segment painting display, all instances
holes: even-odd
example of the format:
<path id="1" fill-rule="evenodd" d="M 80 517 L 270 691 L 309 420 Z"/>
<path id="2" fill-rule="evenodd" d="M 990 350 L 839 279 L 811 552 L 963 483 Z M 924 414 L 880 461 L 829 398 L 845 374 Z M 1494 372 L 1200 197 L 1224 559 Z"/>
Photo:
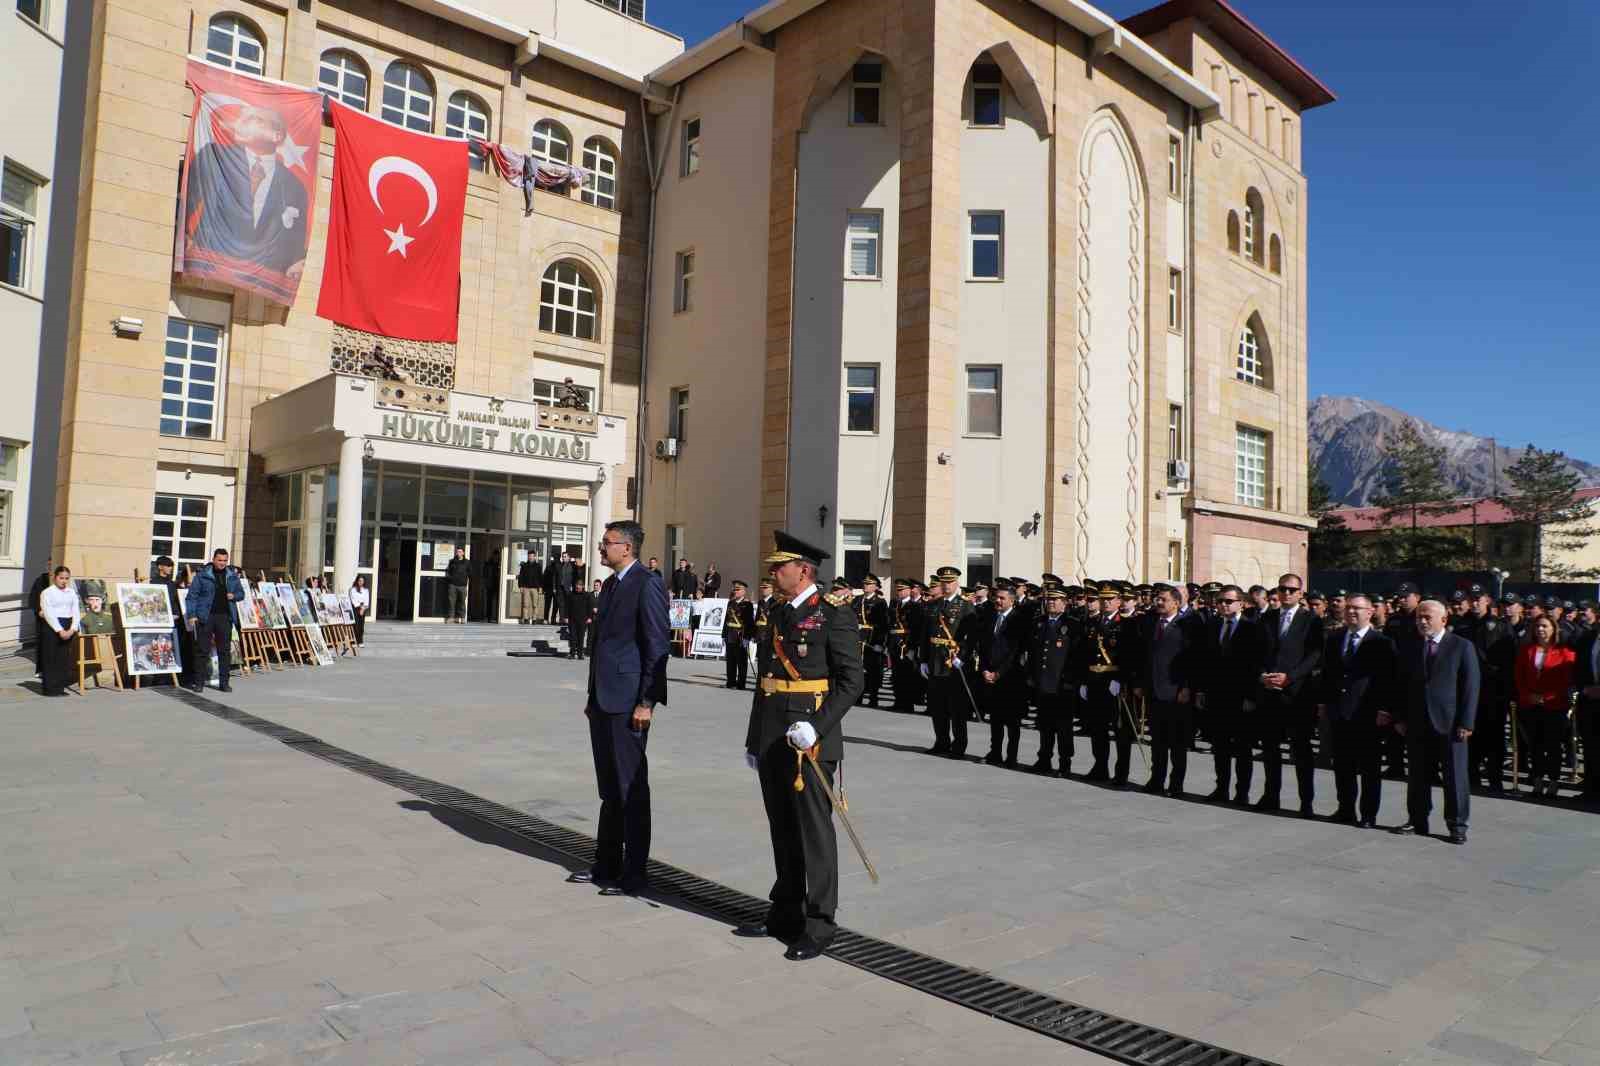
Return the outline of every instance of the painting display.
<path id="1" fill-rule="evenodd" d="M 140 632 L 130 631 L 126 634 L 127 642 L 127 658 L 130 676 L 142 676 L 180 672 L 184 668 L 170 627 L 164 631 Z"/>
<path id="2" fill-rule="evenodd" d="M 250 595 L 247 583 L 241 582 L 245 589 L 245 597 L 236 604 L 238 616 L 238 625 L 241 630 L 251 630 L 260 628 L 260 619 L 253 599 Z"/>
<path id="3" fill-rule="evenodd" d="M 124 629 L 165 629 L 170 631 L 174 625 L 167 589 L 162 585 L 143 583 L 118 583 L 116 587 Z"/>
<path id="4" fill-rule="evenodd" d="M 293 625 L 305 624 L 300 616 L 305 605 L 293 585 L 283 582 L 275 584 L 274 589 L 277 600 L 288 624 Z"/>
<path id="5" fill-rule="evenodd" d="M 343 624 L 354 624 L 355 619 L 354 610 L 349 595 L 345 593 L 340 593 L 337 597 L 341 620 Z"/>
<path id="6" fill-rule="evenodd" d="M 342 624 L 345 620 L 342 612 L 337 594 L 330 592 L 324 592 L 321 598 L 323 620 L 323 624 Z"/>
<path id="7" fill-rule="evenodd" d="M 315 658 L 320 665 L 332 665 L 335 661 L 319 625 L 309 624 L 305 627 L 306 634 Z"/>
<path id="8" fill-rule="evenodd" d="M 287 623 L 282 606 L 277 597 L 275 587 L 268 583 L 257 583 L 253 593 L 253 598 L 265 628 L 278 629 L 286 628 Z"/>

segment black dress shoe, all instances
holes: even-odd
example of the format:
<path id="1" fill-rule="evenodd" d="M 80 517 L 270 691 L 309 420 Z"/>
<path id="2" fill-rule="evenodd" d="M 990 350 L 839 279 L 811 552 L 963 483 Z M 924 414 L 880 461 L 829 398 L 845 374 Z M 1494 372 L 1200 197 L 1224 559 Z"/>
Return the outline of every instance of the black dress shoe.
<path id="1" fill-rule="evenodd" d="M 1361 819 L 1356 823 L 1358 828 L 1363 829 L 1374 829 L 1378 826 L 1374 819 Z"/>
<path id="2" fill-rule="evenodd" d="M 951 748 L 936 744 L 926 750 L 924 754 L 942 756 L 951 754 Z"/>
<path id="3" fill-rule="evenodd" d="M 1014 759 L 1006 759 L 1003 764 L 1004 767 L 1008 769 L 1015 770 L 1019 769 L 1019 762 Z"/>
<path id="4" fill-rule="evenodd" d="M 1250 808 L 1250 803 L 1247 793 L 1236 793 L 1232 801 L 1235 806 L 1242 808 Z"/>
<path id="5" fill-rule="evenodd" d="M 1449 832 L 1448 840 L 1451 844 L 1458 845 L 1464 845 L 1467 841 L 1467 832 L 1463 829 L 1454 829 Z"/>
<path id="6" fill-rule="evenodd" d="M 1186 794 L 1184 790 L 1181 786 L 1172 786 L 1167 789 L 1165 794 L 1170 798 L 1182 800 L 1186 798 Z"/>
<path id="7" fill-rule="evenodd" d="M 998 767 L 1002 765 L 1002 760 L 999 755 L 991 753 L 985 756 L 984 761 L 985 764 Z"/>
<path id="8" fill-rule="evenodd" d="M 1205 797 L 1207 802 L 1226 802 L 1229 797 L 1228 791 L 1225 786 L 1215 789 Z"/>
<path id="9" fill-rule="evenodd" d="M 802 936 L 790 945 L 784 955 L 785 959 L 792 961 L 805 961 L 821 956 L 825 950 L 825 945 L 819 943 L 809 936 Z"/>
<path id="10" fill-rule="evenodd" d="M 1274 812 L 1281 810 L 1281 804 L 1279 800 L 1263 797 L 1251 804 L 1251 809 L 1259 811 Z"/>
<path id="11" fill-rule="evenodd" d="M 1335 823 L 1352 825 L 1357 824 L 1357 816 L 1352 812 L 1340 810 L 1336 810 L 1330 820 Z"/>
<path id="12" fill-rule="evenodd" d="M 800 939 L 800 934 L 796 933 L 773 929 L 764 922 L 750 923 L 736 927 L 733 931 L 734 935 L 745 938 L 774 938 L 788 945 L 794 943 Z"/>
<path id="13" fill-rule="evenodd" d="M 627 884 L 611 884 L 601 889 L 598 895 L 611 897 L 616 896 L 627 896 L 632 897 L 640 895 L 648 886 L 640 884 L 631 885 Z"/>
<path id="14" fill-rule="evenodd" d="M 1052 772 L 1052 763 L 1048 760 L 1040 760 L 1032 764 L 1030 768 L 1034 773 L 1049 774 Z"/>
<path id="15" fill-rule="evenodd" d="M 1160 795 L 1165 791 L 1162 785 L 1153 780 L 1148 782 L 1143 786 L 1142 790 L 1145 794 Z"/>
<path id="16" fill-rule="evenodd" d="M 1398 835 L 1406 835 L 1429 836 L 1428 828 L 1425 824 L 1419 825 L 1408 822 L 1394 828 L 1392 832 Z"/>
<path id="17" fill-rule="evenodd" d="M 1306 819 L 1311 819 L 1316 818 L 1313 805 L 1309 803 L 1302 803 L 1299 808 L 1299 817 Z"/>
<path id="18" fill-rule="evenodd" d="M 1085 780 L 1089 782 L 1103 782 L 1108 781 L 1110 776 L 1108 770 L 1102 766 L 1094 766 L 1085 776 Z"/>
<path id="19" fill-rule="evenodd" d="M 223 684 L 219 686 L 218 691 L 222 693 L 230 693 L 233 691 L 230 684 Z"/>
<path id="20" fill-rule="evenodd" d="M 566 883 L 577 884 L 584 884 L 607 885 L 614 883 L 617 879 L 613 877 L 602 874 L 591 869 L 587 870 L 572 871 L 566 879 Z"/>

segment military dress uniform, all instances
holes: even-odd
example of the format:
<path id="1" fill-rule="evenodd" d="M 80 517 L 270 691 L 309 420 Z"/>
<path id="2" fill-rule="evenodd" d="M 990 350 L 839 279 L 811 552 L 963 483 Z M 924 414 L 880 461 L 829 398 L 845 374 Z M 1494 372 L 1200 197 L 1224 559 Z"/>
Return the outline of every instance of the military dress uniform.
<path id="1" fill-rule="evenodd" d="M 1090 738 L 1094 762 L 1086 779 L 1096 781 L 1114 780 L 1119 786 L 1127 783 L 1135 727 L 1125 700 L 1130 696 L 1121 690 L 1131 683 L 1131 667 L 1138 657 L 1128 653 L 1135 641 L 1129 639 L 1134 622 L 1125 625 L 1120 612 L 1102 610 L 1098 621 L 1091 621 L 1084 635 L 1078 660 L 1083 719 Z M 1103 582 L 1099 588 L 1099 597 L 1104 600 L 1122 595 L 1121 583 Z M 1111 741 L 1114 734 L 1117 754 L 1114 774 L 1109 765 Z M 1124 674 L 1124 658 L 1130 670 Z M 1120 691 L 1112 693 L 1113 682 Z"/>
<path id="2" fill-rule="evenodd" d="M 838 893 L 837 843 L 829 799 L 786 736 L 791 727 L 803 721 L 815 729 L 817 766 L 832 785 L 844 754 L 841 720 L 858 699 L 863 686 L 858 625 L 847 593 L 826 596 L 814 585 L 771 612 L 757 652 L 758 682 L 747 727 L 746 750 L 758 773 L 777 871 L 763 932 L 791 943 L 790 958 L 809 958 L 825 947 L 835 934 Z M 777 550 L 765 560 L 771 567 L 794 561 L 820 562 L 829 555 L 780 531 L 775 534 Z M 797 771 L 806 788 L 796 792 Z"/>
<path id="3" fill-rule="evenodd" d="M 727 606 L 722 633 L 726 666 L 726 687 L 739 690 L 745 689 L 747 684 L 748 658 L 744 642 L 754 639 L 756 632 L 756 608 L 748 599 L 730 600 Z M 734 582 L 735 587 L 743 587 L 742 582 Z"/>
<path id="4" fill-rule="evenodd" d="M 895 710 L 909 712 L 913 710 L 920 694 L 921 680 L 917 667 L 916 655 L 920 644 L 920 602 L 905 596 L 898 596 L 889 609 L 891 622 L 886 644 L 890 665 Z M 896 581 L 896 593 L 909 590 L 909 582 Z"/>
<path id="5" fill-rule="evenodd" d="M 963 756 L 967 746 L 967 723 L 972 704 L 962 680 L 951 661 L 971 658 L 962 654 L 964 639 L 969 640 L 976 609 L 960 595 L 929 600 L 921 620 L 922 642 L 919 655 L 921 668 L 926 671 L 928 711 L 933 721 L 935 742 L 929 753 Z M 954 567 L 943 567 L 935 575 L 941 582 L 958 580 L 961 572 Z"/>
<path id="6" fill-rule="evenodd" d="M 858 619 L 859 640 L 862 646 L 863 666 L 865 677 L 863 697 L 874 708 L 878 707 L 885 665 L 886 644 L 890 627 L 890 617 L 887 603 L 879 593 L 865 593 L 857 599 L 853 609 Z M 877 578 L 870 574 L 863 579 L 877 583 Z"/>
<path id="7" fill-rule="evenodd" d="M 1060 775 L 1067 776 L 1074 753 L 1073 728 L 1074 709 L 1077 702 L 1075 667 L 1082 640 L 1082 624 L 1067 613 L 1052 617 L 1047 612 L 1036 621 L 1028 653 L 1027 675 L 1037 708 L 1039 748 L 1034 767 L 1036 771 L 1047 774 L 1052 772 L 1052 762 L 1059 748 Z M 1060 593 L 1048 584 L 1045 590 L 1046 599 Z"/>

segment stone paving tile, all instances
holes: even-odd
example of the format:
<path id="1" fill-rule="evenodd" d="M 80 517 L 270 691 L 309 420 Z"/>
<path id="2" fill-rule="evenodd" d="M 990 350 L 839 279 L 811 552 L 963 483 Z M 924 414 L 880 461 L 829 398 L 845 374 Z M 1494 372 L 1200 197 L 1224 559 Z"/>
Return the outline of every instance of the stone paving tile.
<path id="1" fill-rule="evenodd" d="M 319 1016 L 289 1019 L 272 1019 L 225 1029 L 203 1035 L 121 1051 L 123 1066 L 227 1066 L 257 1062 L 273 1054 L 293 1054 L 343 1043 L 340 1034 Z"/>

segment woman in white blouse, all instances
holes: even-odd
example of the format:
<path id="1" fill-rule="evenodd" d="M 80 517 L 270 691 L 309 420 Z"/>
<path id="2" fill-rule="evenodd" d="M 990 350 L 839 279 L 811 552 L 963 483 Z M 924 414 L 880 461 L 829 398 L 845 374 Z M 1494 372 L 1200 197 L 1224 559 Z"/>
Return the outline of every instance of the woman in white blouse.
<path id="1" fill-rule="evenodd" d="M 365 576 L 357 574 L 350 589 L 349 596 L 354 617 L 354 629 L 357 646 L 364 646 L 364 624 L 370 605 L 370 594 Z"/>
<path id="2" fill-rule="evenodd" d="M 71 571 L 66 566 L 57 566 L 53 572 L 51 585 L 41 595 L 39 614 L 43 624 L 39 627 L 38 652 L 41 664 L 44 695 L 54 697 L 65 696 L 72 669 L 72 650 L 79 631 L 81 619 L 79 600 L 75 589 L 71 587 Z"/>

